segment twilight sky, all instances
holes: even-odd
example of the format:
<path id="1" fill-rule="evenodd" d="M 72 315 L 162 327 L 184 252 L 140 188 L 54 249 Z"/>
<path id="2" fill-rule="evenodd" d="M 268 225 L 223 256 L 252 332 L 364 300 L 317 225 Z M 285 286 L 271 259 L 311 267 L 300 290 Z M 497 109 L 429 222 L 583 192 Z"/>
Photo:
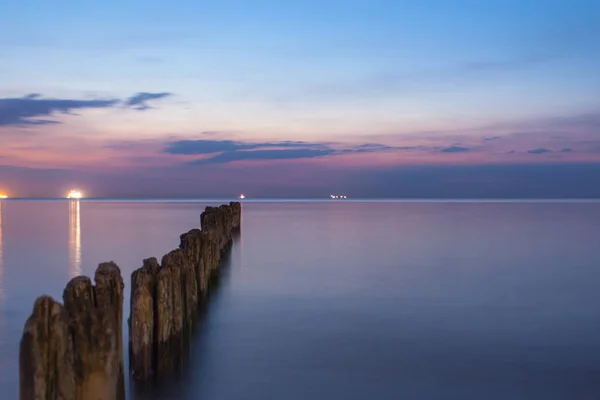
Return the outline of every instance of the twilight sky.
<path id="1" fill-rule="evenodd" d="M 43 196 L 61 197 L 72 187 L 82 188 L 88 196 L 177 197 L 258 196 L 326 196 L 340 191 L 354 197 L 600 197 L 600 2 L 593 0 L 343 0 L 101 1 L 56 2 L 0 0 L 0 189 L 13 197 Z"/>

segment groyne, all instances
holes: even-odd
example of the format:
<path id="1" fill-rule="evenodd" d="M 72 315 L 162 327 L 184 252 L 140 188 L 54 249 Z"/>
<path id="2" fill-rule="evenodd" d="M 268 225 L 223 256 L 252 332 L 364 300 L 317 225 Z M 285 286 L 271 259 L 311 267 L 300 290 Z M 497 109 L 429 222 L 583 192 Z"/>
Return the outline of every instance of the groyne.
<path id="1" fill-rule="evenodd" d="M 131 316 L 129 322 L 130 368 L 131 376 L 137 381 L 146 381 L 156 378 L 161 378 L 182 368 L 193 325 L 197 315 L 198 308 L 207 298 L 211 281 L 218 273 L 221 258 L 232 242 L 233 235 L 239 231 L 241 218 L 241 205 L 237 201 L 218 207 L 207 207 L 200 217 L 201 229 L 194 229 L 180 236 L 180 246 L 163 256 L 160 265 L 155 257 L 144 260 L 142 267 L 132 273 L 131 298 Z"/>
<path id="2" fill-rule="evenodd" d="M 73 278 L 67 285 L 63 293 L 63 305 L 48 296 L 41 296 L 35 302 L 33 312 L 26 322 L 20 345 L 20 400 L 39 399 L 83 400 L 92 399 L 116 399 L 120 400 L 125 399 L 122 336 L 123 283 L 119 267 L 113 262 L 100 264 L 96 270 L 93 285 L 90 278 L 83 276 Z"/>
<path id="3" fill-rule="evenodd" d="M 63 305 L 48 296 L 41 296 L 35 302 L 32 314 L 26 322 L 20 345 L 20 400 L 123 400 L 125 396 L 122 329 L 124 288 L 120 268 L 113 262 L 99 264 L 94 276 L 95 285 L 89 277 L 81 276 L 71 279 L 63 291 Z M 207 207 L 200 217 L 200 229 L 194 229 L 181 235 L 179 247 L 164 255 L 159 263 L 156 258 L 144 259 L 141 267 L 131 274 L 130 316 L 128 320 L 129 336 L 129 367 L 132 378 L 138 382 L 149 382 L 168 375 L 183 368 L 189 340 L 200 308 L 207 299 L 211 281 L 217 276 L 221 260 L 241 226 L 241 205 L 238 201 L 216 207 Z"/>

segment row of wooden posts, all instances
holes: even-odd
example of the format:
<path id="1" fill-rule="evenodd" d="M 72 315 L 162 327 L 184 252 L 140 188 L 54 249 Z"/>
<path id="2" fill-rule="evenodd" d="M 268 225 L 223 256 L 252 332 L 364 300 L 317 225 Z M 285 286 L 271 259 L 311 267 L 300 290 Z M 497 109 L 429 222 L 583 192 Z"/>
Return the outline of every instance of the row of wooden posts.
<path id="1" fill-rule="evenodd" d="M 35 302 L 32 314 L 26 322 L 20 345 L 20 400 L 125 400 L 125 379 L 123 355 L 123 298 L 124 284 L 119 267 L 113 262 L 99 264 L 94 277 L 95 285 L 89 277 L 79 276 L 69 281 L 63 293 L 63 305 L 48 296 L 41 296 Z M 194 229 L 180 236 L 180 247 L 163 256 L 160 265 L 156 258 L 145 259 L 141 268 L 133 272 L 131 278 L 130 316 L 128 320 L 129 334 L 129 367 L 132 378 L 140 382 L 155 381 L 183 367 L 186 348 L 200 305 L 206 300 L 210 282 L 218 272 L 222 256 L 229 247 L 241 224 L 241 205 L 238 201 L 216 207 L 207 207 L 200 217 L 201 229 Z"/>

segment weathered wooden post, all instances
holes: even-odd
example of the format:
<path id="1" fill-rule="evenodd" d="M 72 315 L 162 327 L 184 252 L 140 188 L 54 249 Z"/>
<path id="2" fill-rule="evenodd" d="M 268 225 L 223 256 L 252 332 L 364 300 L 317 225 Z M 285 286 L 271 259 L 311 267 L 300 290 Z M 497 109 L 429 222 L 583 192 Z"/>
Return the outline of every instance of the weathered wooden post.
<path id="1" fill-rule="evenodd" d="M 47 296 L 42 296 L 36 301 L 32 315 L 26 323 L 21 343 L 20 366 L 20 400 L 38 399 L 53 400 L 125 400 L 124 383 L 122 339 L 122 321 L 123 283 L 118 266 L 112 262 L 100 264 L 95 274 L 96 287 L 86 276 L 74 277 L 67 285 L 63 293 L 64 306 Z"/>
<path id="2" fill-rule="evenodd" d="M 131 284 L 131 290 L 130 309 L 131 314 L 129 325 L 130 369 L 134 379 L 142 380 L 146 380 L 152 377 L 156 367 L 155 362 L 156 357 L 155 350 L 156 331 L 155 320 L 156 306 L 155 302 L 156 294 L 156 284 L 158 271 L 160 267 L 155 257 L 143 260 L 143 266 L 132 273 Z"/>
<path id="3" fill-rule="evenodd" d="M 202 229 L 194 229 L 180 236 L 180 248 L 172 251 L 163 256 L 160 267 L 155 259 L 144 260 L 143 266 L 132 274 L 130 330 L 130 365 L 132 377 L 139 381 L 146 381 L 153 377 L 160 378 L 183 367 L 188 342 L 200 302 L 206 297 L 210 280 L 214 275 L 220 263 L 222 253 L 230 246 L 233 235 L 240 228 L 241 214 L 240 202 L 218 207 L 207 207 L 200 217 Z"/>
<path id="4" fill-rule="evenodd" d="M 35 302 L 32 314 L 26 322 L 20 345 L 20 400 L 44 399 L 57 400 L 75 400 L 77 392 L 74 365 L 73 343 L 69 329 L 69 317 L 64 307 L 49 296 L 41 296 Z"/>

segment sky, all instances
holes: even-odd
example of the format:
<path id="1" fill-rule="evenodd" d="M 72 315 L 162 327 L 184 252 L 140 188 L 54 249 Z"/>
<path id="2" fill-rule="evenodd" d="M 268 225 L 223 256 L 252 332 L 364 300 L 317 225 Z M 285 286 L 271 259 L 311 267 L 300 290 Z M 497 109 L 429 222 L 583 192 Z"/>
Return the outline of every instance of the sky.
<path id="1" fill-rule="evenodd" d="M 0 0 L 0 190 L 12 197 L 63 197 L 72 187 L 82 189 L 88 197 L 233 197 L 243 193 L 250 197 L 325 197 L 334 192 L 355 197 L 600 197 L 600 2 L 593 0 L 417 0 L 329 0 L 115 1 Z"/>

